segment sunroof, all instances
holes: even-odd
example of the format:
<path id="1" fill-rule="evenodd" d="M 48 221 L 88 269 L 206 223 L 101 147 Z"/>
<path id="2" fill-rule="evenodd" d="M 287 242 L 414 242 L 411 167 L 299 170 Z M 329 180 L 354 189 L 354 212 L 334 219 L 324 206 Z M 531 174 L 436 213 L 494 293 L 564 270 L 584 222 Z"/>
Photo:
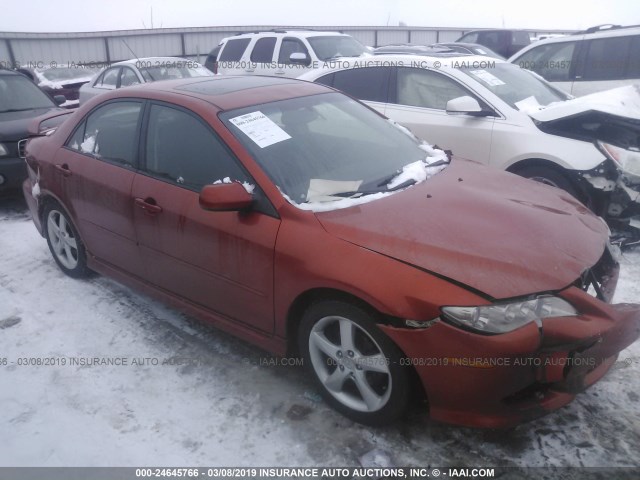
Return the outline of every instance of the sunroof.
<path id="1" fill-rule="evenodd" d="M 231 76 L 227 77 L 219 77 L 191 83 L 175 88 L 178 90 L 207 95 L 218 95 L 260 87 L 281 84 L 288 84 L 295 83 L 295 80 L 274 77 L 258 76 Z"/>

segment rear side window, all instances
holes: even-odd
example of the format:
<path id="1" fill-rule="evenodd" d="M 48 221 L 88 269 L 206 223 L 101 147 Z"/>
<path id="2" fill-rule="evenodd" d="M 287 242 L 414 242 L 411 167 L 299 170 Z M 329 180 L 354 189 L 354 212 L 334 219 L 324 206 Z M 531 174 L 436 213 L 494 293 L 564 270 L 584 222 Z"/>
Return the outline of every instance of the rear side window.
<path id="1" fill-rule="evenodd" d="M 388 81 L 390 74 L 390 67 L 372 67 L 370 68 L 360 68 L 336 72 L 331 86 L 344 92 L 358 99 L 381 102 L 387 102 L 388 86 Z"/>
<path id="2" fill-rule="evenodd" d="M 515 45 L 520 45 L 525 46 L 530 44 L 531 42 L 529 35 L 529 33 L 524 31 L 515 31 L 513 32 L 512 33 L 512 43 Z"/>
<path id="3" fill-rule="evenodd" d="M 640 35 L 638 36 L 632 37 L 630 48 L 627 73 L 627 77 L 636 79 L 640 78 Z"/>
<path id="4" fill-rule="evenodd" d="M 100 107 L 88 116 L 86 120 L 80 125 L 67 143 L 67 147 L 109 162 L 127 166 L 134 166 L 137 162 L 138 128 L 142 106 L 141 102 L 114 102 Z"/>
<path id="5" fill-rule="evenodd" d="M 276 42 L 276 37 L 267 37 L 261 38 L 255 44 L 250 58 L 252 62 L 261 63 L 270 63 L 272 60 Z"/>
<path id="6" fill-rule="evenodd" d="M 525 53 L 517 60 L 517 64 L 521 67 L 535 72 L 544 78 L 549 81 L 569 81 L 572 61 L 577 42 L 571 41 L 541 45 L 532 49 Z"/>
<path id="7" fill-rule="evenodd" d="M 122 71 L 121 78 L 121 87 L 132 86 L 140 83 L 138 78 L 134 71 L 130 68 L 125 67 Z"/>
<path id="8" fill-rule="evenodd" d="M 452 99 L 467 95 L 474 97 L 473 95 L 453 80 L 441 74 L 431 71 L 413 68 L 398 68 L 397 87 L 397 103 L 399 104 L 434 109 L 445 110 L 447 102 Z"/>
<path id="9" fill-rule="evenodd" d="M 477 43 L 478 39 L 478 34 L 477 32 L 473 32 L 465 35 L 458 40 L 458 42 L 467 43 Z"/>
<path id="10" fill-rule="evenodd" d="M 99 88 L 112 89 L 116 89 L 117 85 L 120 68 L 118 67 L 116 68 L 112 68 L 105 71 L 96 82 L 95 87 Z"/>
<path id="11" fill-rule="evenodd" d="M 224 62 L 232 62 L 239 61 L 242 57 L 250 41 L 250 38 L 244 38 L 240 39 L 236 39 L 228 40 L 222 51 L 220 55 L 219 61 Z"/>
<path id="12" fill-rule="evenodd" d="M 595 40 L 589 42 L 587 55 L 585 60 L 583 80 L 614 80 L 624 78 L 629 56 L 629 51 L 631 43 L 631 37 L 615 37 Z"/>
<path id="13" fill-rule="evenodd" d="M 153 176 L 195 191 L 200 191 L 203 186 L 228 177 L 232 180 L 246 181 L 247 177 L 229 151 L 207 125 L 191 114 L 175 108 L 159 105 L 152 105 L 149 118 L 146 146 L 146 170 Z"/>

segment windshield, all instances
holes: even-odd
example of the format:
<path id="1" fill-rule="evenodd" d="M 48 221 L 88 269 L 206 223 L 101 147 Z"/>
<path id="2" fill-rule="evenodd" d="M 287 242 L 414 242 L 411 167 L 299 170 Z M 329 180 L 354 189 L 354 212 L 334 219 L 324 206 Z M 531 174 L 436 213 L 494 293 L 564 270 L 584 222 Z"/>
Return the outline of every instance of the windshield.
<path id="1" fill-rule="evenodd" d="M 47 80 L 51 82 L 63 82 L 67 80 L 83 79 L 91 77 L 97 73 L 100 69 L 84 68 L 51 68 L 37 72 Z"/>
<path id="2" fill-rule="evenodd" d="M 323 94 L 279 101 L 222 113 L 221 119 L 247 149 L 280 190 L 296 203 L 339 200 L 347 196 L 385 192 L 414 183 L 406 181 L 407 172 L 400 173 L 407 165 L 426 162 L 428 150 L 414 137 L 350 98 L 338 93 Z"/>
<path id="3" fill-rule="evenodd" d="M 0 113 L 11 111 L 21 111 L 42 108 L 51 108 L 55 106 L 51 100 L 36 86 L 29 80 L 21 75 L 0 75 Z"/>
<path id="4" fill-rule="evenodd" d="M 519 110 L 527 110 L 546 106 L 554 102 L 564 101 L 570 98 L 567 94 L 563 93 L 532 73 L 513 64 L 497 63 L 487 63 L 492 67 L 484 68 L 461 67 L 461 71 L 480 83 L 511 106 Z"/>
<path id="5" fill-rule="evenodd" d="M 307 39 L 319 59 L 324 61 L 332 58 L 343 57 L 357 57 L 363 55 L 366 51 L 365 47 L 352 37 L 346 36 L 336 36 L 332 37 L 322 36 L 312 37 Z"/>

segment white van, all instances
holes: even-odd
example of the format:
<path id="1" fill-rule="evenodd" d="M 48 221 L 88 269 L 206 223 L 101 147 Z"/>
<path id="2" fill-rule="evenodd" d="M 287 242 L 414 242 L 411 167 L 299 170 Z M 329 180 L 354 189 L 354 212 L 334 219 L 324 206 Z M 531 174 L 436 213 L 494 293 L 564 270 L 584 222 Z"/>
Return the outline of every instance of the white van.
<path id="1" fill-rule="evenodd" d="M 510 62 L 535 72 L 556 86 L 575 96 L 579 96 L 640 82 L 640 26 L 629 27 L 609 26 L 600 26 L 576 34 L 558 38 L 553 38 L 536 42 L 518 52 L 509 59 Z"/>

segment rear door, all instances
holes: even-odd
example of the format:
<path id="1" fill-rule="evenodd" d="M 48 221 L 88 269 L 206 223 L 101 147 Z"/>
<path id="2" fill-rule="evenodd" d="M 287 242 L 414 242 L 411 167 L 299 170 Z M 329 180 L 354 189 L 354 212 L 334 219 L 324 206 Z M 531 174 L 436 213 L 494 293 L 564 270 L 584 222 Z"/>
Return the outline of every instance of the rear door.
<path id="1" fill-rule="evenodd" d="M 92 111 L 76 129 L 63 148 L 59 150 L 55 160 L 56 175 L 64 187 L 64 203 L 73 209 L 81 235 L 90 253 L 104 262 L 138 276 L 143 276 L 143 267 L 138 251 L 133 223 L 133 205 L 131 189 L 138 163 L 138 143 L 144 102 L 127 100 L 109 102 Z"/>
<path id="2" fill-rule="evenodd" d="M 133 196 L 136 206 L 134 216 L 138 240 L 149 281 L 161 288 L 226 317 L 266 332 L 273 331 L 273 265 L 275 241 L 280 222 L 268 201 L 230 150 L 203 119 L 192 112 L 170 104 L 152 103 L 148 112 L 143 171 L 134 177 Z M 251 212 L 212 212 L 203 210 L 199 204 L 199 192 L 203 186 L 217 181 L 240 181 L 252 185 L 256 206 Z"/>

